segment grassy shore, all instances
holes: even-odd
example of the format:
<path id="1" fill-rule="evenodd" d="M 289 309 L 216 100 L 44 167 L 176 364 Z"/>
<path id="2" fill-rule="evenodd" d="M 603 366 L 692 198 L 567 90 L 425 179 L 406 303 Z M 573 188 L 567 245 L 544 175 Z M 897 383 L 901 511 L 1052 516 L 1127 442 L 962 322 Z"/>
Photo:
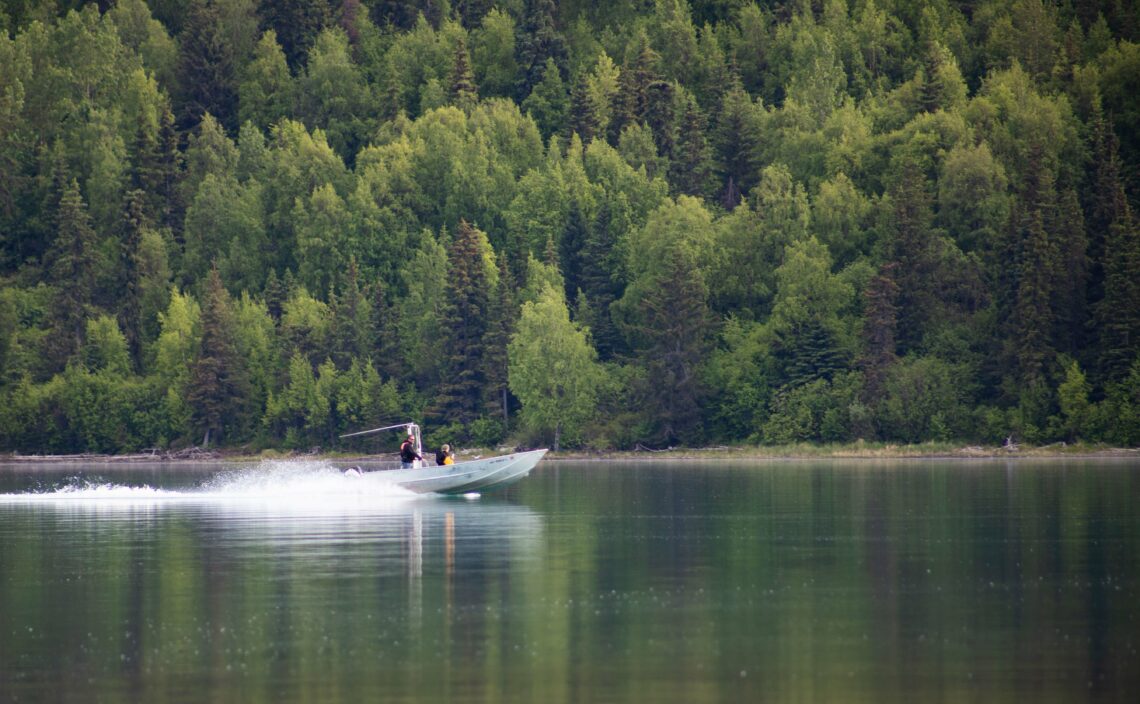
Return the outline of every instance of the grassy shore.
<path id="1" fill-rule="evenodd" d="M 804 443 L 774 446 L 721 446 L 701 448 L 672 448 L 661 450 L 610 452 L 565 451 L 548 455 L 553 459 L 735 459 L 835 459 L 948 458 L 1037 457 L 1140 457 L 1140 448 L 1118 448 L 1080 443 L 1071 444 L 1059 443 L 1043 446 L 1016 445 L 1012 447 L 1000 446 L 965 445 L 943 442 L 931 442 L 915 444 L 873 443 L 859 441 L 852 443 L 822 444 Z"/>

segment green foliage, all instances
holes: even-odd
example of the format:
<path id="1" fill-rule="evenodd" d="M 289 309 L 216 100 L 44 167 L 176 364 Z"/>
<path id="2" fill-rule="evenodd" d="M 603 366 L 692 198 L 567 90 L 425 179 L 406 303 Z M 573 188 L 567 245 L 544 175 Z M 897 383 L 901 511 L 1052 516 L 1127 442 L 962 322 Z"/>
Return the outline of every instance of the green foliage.
<path id="1" fill-rule="evenodd" d="M 442 333 L 440 340 L 443 352 L 439 398 L 433 413 L 440 419 L 467 424 L 480 414 L 485 380 L 485 341 L 492 288 L 498 272 L 488 240 L 483 232 L 461 221 L 449 250 L 445 301 L 441 321 Z"/>
<path id="2" fill-rule="evenodd" d="M 480 26 L 471 33 L 471 51 L 476 81 L 485 96 L 508 97 L 513 91 L 514 83 L 517 66 L 515 60 L 515 23 L 510 14 L 494 7 L 484 17 Z"/>
<path id="3" fill-rule="evenodd" d="M 545 137 L 560 130 L 565 123 L 569 113 L 569 95 L 561 76 L 559 68 L 553 58 L 547 58 L 541 79 L 520 106 L 535 120 Z"/>
<path id="4" fill-rule="evenodd" d="M 509 381 L 511 390 L 522 403 L 521 419 L 525 427 L 551 439 L 556 452 L 565 440 L 569 444 L 580 442 L 583 426 L 594 413 L 601 370 L 596 361 L 596 354 L 589 342 L 586 333 L 571 321 L 560 289 L 547 285 L 536 300 L 523 304 L 518 326 L 509 346 Z"/>
<path id="5" fill-rule="evenodd" d="M 249 122 L 261 130 L 266 130 L 290 113 L 295 89 L 293 79 L 288 68 L 285 55 L 277 41 L 277 34 L 271 29 L 265 32 L 255 47 L 252 60 L 246 65 L 239 83 L 239 119 L 243 125 Z"/>
<path id="6" fill-rule="evenodd" d="M 768 417 L 759 430 L 759 438 L 763 443 L 776 445 L 800 442 L 836 442 L 854 440 L 853 430 L 866 412 L 857 399 L 860 382 L 858 373 L 849 373 L 830 379 L 818 378 L 801 385 L 786 387 L 776 392 L 771 401 Z"/>
<path id="7" fill-rule="evenodd" d="M 127 341 L 114 317 L 105 315 L 87 321 L 86 341 L 83 353 L 84 367 L 90 372 L 102 372 L 111 377 L 125 377 L 130 371 L 131 365 L 127 345 Z"/>
<path id="8" fill-rule="evenodd" d="M 908 356 L 889 368 L 883 384 L 883 394 L 876 404 L 874 411 L 879 430 L 884 438 L 906 442 L 915 442 L 929 438 L 946 440 L 964 437 L 969 431 L 969 415 L 965 389 L 960 381 L 962 372 L 946 361 L 932 356 Z"/>
<path id="9" fill-rule="evenodd" d="M 7 4 L 0 47 L 0 449 L 116 450 L 210 441 L 328 447 L 340 430 L 432 409 L 456 438 L 536 440 L 556 426 L 514 422 L 535 414 L 509 392 L 507 348 L 522 305 L 543 306 L 548 286 L 560 292 L 567 323 L 604 362 L 590 411 L 565 426 L 566 441 L 623 447 L 680 442 L 854 438 L 1136 442 L 1132 382 L 1140 330 L 1140 239 L 1135 222 L 1140 49 L 1128 10 L 1025 0 L 1009 3 L 825 2 L 523 2 L 372 6 L 323 0 Z"/>

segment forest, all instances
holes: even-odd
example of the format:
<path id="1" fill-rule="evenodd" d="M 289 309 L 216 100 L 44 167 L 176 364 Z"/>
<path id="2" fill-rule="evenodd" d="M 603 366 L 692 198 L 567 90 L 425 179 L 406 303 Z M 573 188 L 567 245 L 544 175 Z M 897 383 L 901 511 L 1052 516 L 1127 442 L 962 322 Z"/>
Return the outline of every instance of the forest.
<path id="1" fill-rule="evenodd" d="M 597 448 L 853 442 L 1094 443 L 1140 446 L 1140 132 L 1140 6 L 1130 0 L 504 0 L 0 0 L 0 378 L 0 451 L 128 453 L 153 448 L 352 449 L 339 434 L 409 419 L 423 422 L 429 442 Z"/>

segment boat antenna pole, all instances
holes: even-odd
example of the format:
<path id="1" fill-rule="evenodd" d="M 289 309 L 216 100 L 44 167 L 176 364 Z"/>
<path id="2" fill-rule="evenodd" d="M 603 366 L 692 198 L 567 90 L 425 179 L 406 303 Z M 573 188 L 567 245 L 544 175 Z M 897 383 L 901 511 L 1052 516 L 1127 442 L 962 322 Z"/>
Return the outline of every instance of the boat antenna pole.
<path id="1" fill-rule="evenodd" d="M 400 423 L 398 424 L 350 433 L 340 435 L 339 438 L 345 438 L 379 432 L 387 430 L 393 430 L 403 428 L 408 428 L 415 425 L 414 423 Z"/>

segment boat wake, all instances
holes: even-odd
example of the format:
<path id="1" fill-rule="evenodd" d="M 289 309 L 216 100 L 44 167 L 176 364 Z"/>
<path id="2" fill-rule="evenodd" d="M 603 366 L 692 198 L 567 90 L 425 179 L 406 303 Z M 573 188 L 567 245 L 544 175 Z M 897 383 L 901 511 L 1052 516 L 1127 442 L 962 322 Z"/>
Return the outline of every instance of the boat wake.
<path id="1" fill-rule="evenodd" d="M 225 470 L 204 480 L 198 485 L 166 488 L 145 483 L 130 483 L 108 482 L 81 476 L 68 478 L 49 486 L 42 486 L 25 492 L 0 494 L 0 503 L 73 502 L 115 503 L 214 502 L 245 502 L 316 505 L 327 503 L 341 506 L 347 501 L 399 501 L 420 496 L 397 485 L 374 481 L 363 482 L 326 462 L 318 461 L 264 461 L 255 465 Z"/>

